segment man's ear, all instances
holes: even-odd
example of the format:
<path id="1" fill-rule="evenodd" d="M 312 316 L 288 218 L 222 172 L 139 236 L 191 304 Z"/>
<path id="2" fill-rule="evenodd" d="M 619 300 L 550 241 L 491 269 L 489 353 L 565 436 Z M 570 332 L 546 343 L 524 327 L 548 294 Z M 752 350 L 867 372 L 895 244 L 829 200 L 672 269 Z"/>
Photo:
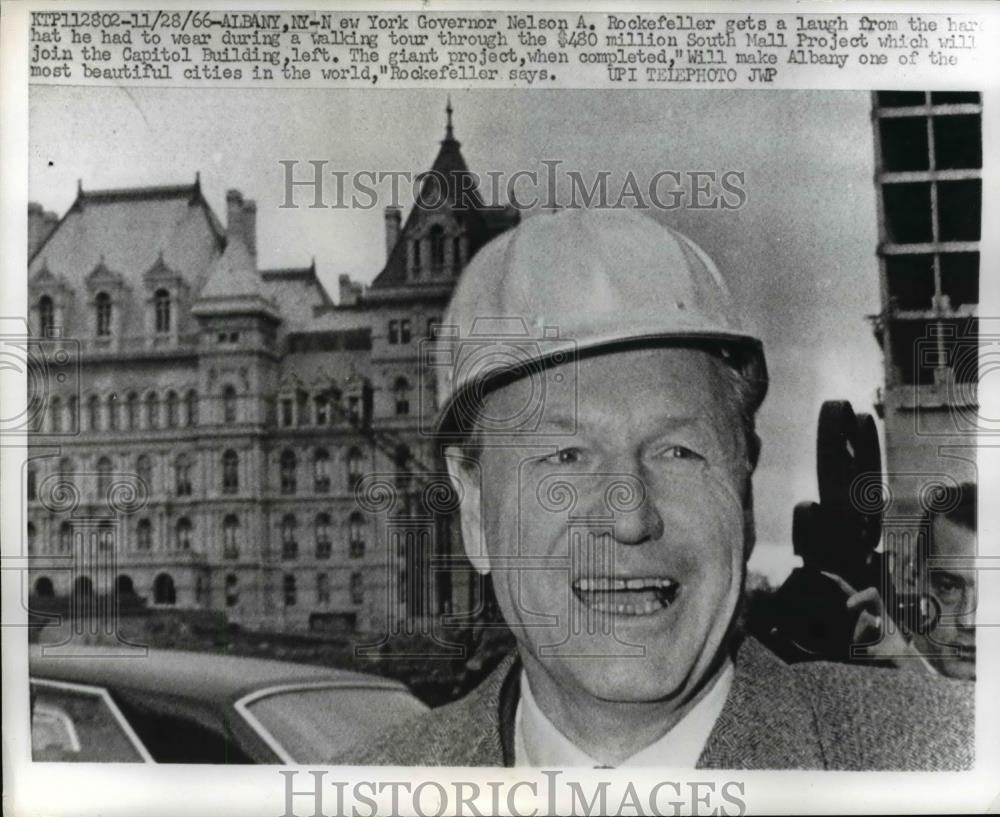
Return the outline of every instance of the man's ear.
<path id="1" fill-rule="evenodd" d="M 746 481 L 743 510 L 744 516 L 744 526 L 743 530 L 744 538 L 744 563 L 748 562 L 756 545 L 756 537 L 754 507 L 753 495 L 752 478 L 748 475 Z"/>
<path id="2" fill-rule="evenodd" d="M 481 469 L 478 462 L 466 454 L 457 446 L 448 446 L 444 453 L 447 470 L 454 489 L 459 496 L 460 506 L 461 537 L 467 558 L 478 572 L 484 575 L 490 573 L 490 563 L 482 533 L 481 501 L 482 489 Z"/>

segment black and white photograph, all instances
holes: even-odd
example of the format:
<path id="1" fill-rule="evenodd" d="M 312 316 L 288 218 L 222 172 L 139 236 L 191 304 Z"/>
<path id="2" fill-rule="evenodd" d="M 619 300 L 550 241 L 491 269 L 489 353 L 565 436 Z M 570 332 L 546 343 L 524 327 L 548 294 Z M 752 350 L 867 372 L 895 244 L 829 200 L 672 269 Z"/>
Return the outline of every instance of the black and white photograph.
<path id="1" fill-rule="evenodd" d="M 996 271 L 993 76 L 970 81 L 960 61 L 988 45 L 998 17 L 936 13 L 753 12 L 574 9 L 347 11 L 148 10 L 120 3 L 117 12 L 60 11 L 28 21 L 25 160 L 17 190 L 19 266 L 5 269 L 5 362 L 24 399 L 3 401 L 4 744 L 34 781 L 82 772 L 218 791 L 210 806 L 173 806 L 130 783 L 128 814 L 227 813 L 223 788 L 245 779 L 267 795 L 231 808 L 235 814 L 743 813 L 822 810 L 824 801 L 789 802 L 787 780 L 819 780 L 843 810 L 910 811 L 930 801 L 883 775 L 783 777 L 784 772 L 914 772 L 938 811 L 990 811 L 996 712 L 983 678 L 995 678 L 996 549 L 988 539 L 996 408 L 993 319 Z M 34 782 L 17 790 L 27 816 L 48 802 Z M 95 813 L 103 795 L 85 788 L 74 813 Z M 602 83 L 562 83 L 575 70 L 600 72 Z M 881 54 L 913 71 L 861 67 Z"/>

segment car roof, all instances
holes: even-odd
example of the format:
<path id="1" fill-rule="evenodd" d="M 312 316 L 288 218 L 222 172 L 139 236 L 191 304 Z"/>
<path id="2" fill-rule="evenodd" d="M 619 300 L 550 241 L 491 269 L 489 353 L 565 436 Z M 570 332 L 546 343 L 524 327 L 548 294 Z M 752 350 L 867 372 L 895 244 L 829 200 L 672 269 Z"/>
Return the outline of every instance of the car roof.
<path id="1" fill-rule="evenodd" d="M 371 674 L 278 660 L 178 650 L 62 645 L 47 645 L 49 654 L 42 654 L 42 645 L 33 644 L 30 650 L 30 673 L 32 677 L 119 689 L 125 688 L 203 700 L 233 701 L 251 692 L 273 686 L 324 683 L 349 687 L 379 688 L 409 692 L 405 685 L 395 680 Z"/>

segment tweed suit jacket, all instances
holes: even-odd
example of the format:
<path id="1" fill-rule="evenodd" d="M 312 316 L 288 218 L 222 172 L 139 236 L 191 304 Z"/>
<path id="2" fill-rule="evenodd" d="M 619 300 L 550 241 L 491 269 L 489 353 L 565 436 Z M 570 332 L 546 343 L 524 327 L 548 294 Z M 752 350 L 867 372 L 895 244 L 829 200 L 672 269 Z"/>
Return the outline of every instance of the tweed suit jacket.
<path id="1" fill-rule="evenodd" d="M 736 655 L 736 669 L 730 694 L 700 757 L 697 768 L 754 769 L 907 770 L 958 770 L 972 767 L 974 748 L 974 684 L 903 671 L 821 662 L 787 665 L 753 638 L 747 638 Z M 374 740 L 333 760 L 337 765 L 450 766 L 513 766 L 512 738 L 520 671 L 516 655 L 511 655 L 471 694 L 379 735 Z"/>

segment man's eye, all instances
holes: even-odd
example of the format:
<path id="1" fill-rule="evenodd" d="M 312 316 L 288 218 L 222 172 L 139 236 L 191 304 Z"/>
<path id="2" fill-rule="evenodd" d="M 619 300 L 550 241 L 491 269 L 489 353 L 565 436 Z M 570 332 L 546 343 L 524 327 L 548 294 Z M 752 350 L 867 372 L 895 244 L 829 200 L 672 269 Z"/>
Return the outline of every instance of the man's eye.
<path id="1" fill-rule="evenodd" d="M 579 448 L 563 448 L 544 458 L 543 461 L 556 464 L 573 464 L 580 461 L 582 454 Z"/>
<path id="2" fill-rule="evenodd" d="M 941 594 L 950 594 L 958 592 L 960 588 L 957 582 L 951 579 L 941 578 L 935 582 L 937 592 Z"/>
<path id="3" fill-rule="evenodd" d="M 667 448 L 663 452 L 663 457 L 670 459 L 694 460 L 703 461 L 704 457 L 691 449 L 681 445 L 674 445 Z"/>

